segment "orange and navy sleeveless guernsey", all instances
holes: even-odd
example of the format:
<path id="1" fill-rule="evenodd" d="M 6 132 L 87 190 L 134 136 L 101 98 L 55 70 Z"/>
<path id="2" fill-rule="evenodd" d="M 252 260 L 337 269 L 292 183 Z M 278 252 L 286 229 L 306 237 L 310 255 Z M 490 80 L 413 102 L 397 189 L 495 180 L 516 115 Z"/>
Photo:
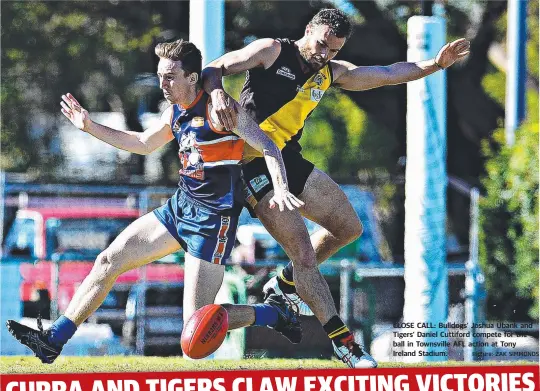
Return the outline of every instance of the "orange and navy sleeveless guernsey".
<path id="1" fill-rule="evenodd" d="M 191 105 L 185 108 L 177 104 L 173 105 L 173 111 L 170 124 L 175 138 L 179 145 L 179 156 L 181 165 L 179 187 L 194 201 L 211 210 L 219 211 L 232 210 L 237 211 L 241 210 L 243 202 L 240 159 L 242 159 L 244 141 L 233 133 L 226 131 L 219 131 L 213 126 L 208 109 L 210 98 L 202 89 Z"/>
<path id="2" fill-rule="evenodd" d="M 246 79 L 240 97 L 240 103 L 257 122 L 262 130 L 282 149 L 287 145 L 297 150 L 301 150 L 299 140 L 303 130 L 305 121 L 316 107 L 327 89 L 331 86 L 333 77 L 330 64 L 326 64 L 321 70 L 304 73 L 301 64 L 302 59 L 294 42 L 288 39 L 277 39 L 281 44 L 281 51 L 275 62 L 267 69 L 260 67 L 251 69 L 247 71 Z M 244 155 L 245 160 L 262 155 L 246 144 Z"/>

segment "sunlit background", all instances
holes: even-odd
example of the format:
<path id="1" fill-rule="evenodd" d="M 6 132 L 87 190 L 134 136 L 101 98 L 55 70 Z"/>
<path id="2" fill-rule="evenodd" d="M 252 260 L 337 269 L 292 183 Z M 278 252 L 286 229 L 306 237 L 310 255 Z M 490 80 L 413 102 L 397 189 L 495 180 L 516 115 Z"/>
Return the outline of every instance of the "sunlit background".
<path id="1" fill-rule="evenodd" d="M 92 261 L 131 220 L 158 206 L 173 193 L 178 179 L 177 147 L 172 143 L 147 157 L 123 152 L 75 129 L 60 113 L 60 95 L 70 91 L 90 113 L 92 120 L 114 128 L 141 131 L 154 123 L 166 106 L 155 75 L 157 64 L 155 44 L 180 38 L 191 39 L 198 24 L 188 1 L 138 1 L 44 2 L 10 1 L 1 3 L 2 60 L 1 77 L 1 215 L 2 219 L 1 306 L 2 325 L 7 318 L 22 319 L 33 326 L 38 315 L 52 319 L 64 311 L 74 291 L 92 267 Z M 429 2 L 384 0 L 344 1 L 224 1 L 222 43 L 217 36 L 215 46 L 229 52 L 265 36 L 301 38 L 306 24 L 320 8 L 339 7 L 353 18 L 356 30 L 337 57 L 359 65 L 386 65 L 407 59 L 407 22 L 411 16 L 432 13 L 446 22 L 446 42 L 463 36 L 471 41 L 471 56 L 446 71 L 446 186 L 445 261 L 448 281 L 446 314 L 448 321 L 463 323 L 473 312 L 476 320 L 518 322 L 519 351 L 538 351 L 538 35 L 538 0 Z M 407 87 L 402 84 L 359 93 L 330 89 L 306 124 L 301 141 L 304 156 L 342 185 L 364 225 L 364 235 L 321 266 L 342 315 L 375 357 L 383 361 L 400 360 L 392 354 L 394 325 L 404 318 L 405 268 L 405 183 L 408 145 L 414 138 L 414 129 L 407 128 Z M 178 252 L 148 267 L 123 274 L 103 305 L 64 349 L 66 355 L 143 354 L 180 355 L 179 337 L 182 329 L 183 254 Z M 219 299 L 223 302 L 252 303 L 261 301 L 263 283 L 286 263 L 285 253 L 260 224 L 243 211 L 236 246 Z M 331 357 L 331 347 L 318 321 L 302 318 L 307 338 L 295 349 L 270 330 L 251 329 L 232 332 L 215 357 Z M 525 13 L 522 20 L 525 61 L 514 61 L 516 44 L 508 30 L 510 4 L 521 1 Z M 512 131 L 514 140 L 508 140 L 509 95 L 525 98 Z M 1 327 L 2 355 L 29 354 Z M 245 75 L 226 77 L 226 90 L 238 99 Z M 474 352 L 458 347 L 449 348 L 448 360 L 472 359 Z M 510 76 L 517 80 L 517 87 L 507 86 Z M 308 221 L 310 233 L 318 228 Z"/>

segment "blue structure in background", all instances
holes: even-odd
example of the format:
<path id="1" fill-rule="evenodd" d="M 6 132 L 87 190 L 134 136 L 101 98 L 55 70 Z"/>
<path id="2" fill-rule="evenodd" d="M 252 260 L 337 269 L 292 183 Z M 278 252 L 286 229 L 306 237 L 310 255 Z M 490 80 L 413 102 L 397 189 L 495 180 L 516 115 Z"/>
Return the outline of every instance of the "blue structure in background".
<path id="1" fill-rule="evenodd" d="M 519 126 L 525 117 L 525 91 L 526 69 L 526 57 L 525 57 L 527 37 L 527 29 L 526 16 L 528 0 L 508 0 L 508 9 L 507 48 L 508 60 L 506 76 L 506 96 L 505 119 L 505 127 L 506 141 L 508 145 L 513 145 L 515 140 L 515 131 Z"/>
<path id="2" fill-rule="evenodd" d="M 20 287 L 22 280 L 20 269 L 20 264 L 18 261 L 4 262 L 0 262 L 0 318 L 2 321 L 0 325 L 0 355 L 20 355 L 25 354 L 26 348 L 20 344 L 16 343 L 14 339 L 4 325 L 5 320 L 10 319 L 20 319 L 23 314 L 23 305 L 20 296 Z"/>

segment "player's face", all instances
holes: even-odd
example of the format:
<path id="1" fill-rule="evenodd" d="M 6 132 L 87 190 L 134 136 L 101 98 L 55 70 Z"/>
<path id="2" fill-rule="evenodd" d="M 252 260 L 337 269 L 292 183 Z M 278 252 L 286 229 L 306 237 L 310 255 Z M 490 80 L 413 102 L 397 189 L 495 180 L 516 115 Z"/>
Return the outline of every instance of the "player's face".
<path id="1" fill-rule="evenodd" d="M 329 61 L 334 58 L 345 43 L 346 38 L 339 38 L 331 34 L 329 26 L 322 25 L 312 26 L 308 25 L 306 28 L 305 38 L 306 36 L 305 44 L 299 49 L 302 56 L 310 65 L 315 70 L 319 70 Z"/>
<path id="2" fill-rule="evenodd" d="M 188 94 L 193 87 L 193 83 L 190 82 L 189 75 L 185 75 L 185 73 L 181 66 L 181 61 L 174 61 L 169 59 L 161 58 L 158 65 L 158 69 L 157 73 L 162 91 L 166 100 L 172 104 L 178 104 L 183 103 Z"/>

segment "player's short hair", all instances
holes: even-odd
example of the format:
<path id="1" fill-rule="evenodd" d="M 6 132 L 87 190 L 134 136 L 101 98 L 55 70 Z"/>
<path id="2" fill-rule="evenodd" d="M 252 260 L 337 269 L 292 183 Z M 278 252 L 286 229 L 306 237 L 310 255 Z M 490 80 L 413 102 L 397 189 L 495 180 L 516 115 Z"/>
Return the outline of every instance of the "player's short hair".
<path id="1" fill-rule="evenodd" d="M 312 26 L 316 26 L 323 25 L 330 27 L 331 34 L 339 38 L 344 38 L 348 39 L 351 35 L 353 30 L 352 24 L 349 18 L 343 11 L 336 9 L 321 9 L 311 20 L 308 25 Z"/>
<path id="2" fill-rule="evenodd" d="M 184 70 L 186 76 L 192 73 L 197 73 L 200 81 L 202 66 L 202 56 L 200 51 L 193 43 L 180 39 L 173 42 L 159 43 L 155 48 L 155 53 L 158 57 L 168 59 L 174 61 L 181 61 L 183 70 Z"/>

